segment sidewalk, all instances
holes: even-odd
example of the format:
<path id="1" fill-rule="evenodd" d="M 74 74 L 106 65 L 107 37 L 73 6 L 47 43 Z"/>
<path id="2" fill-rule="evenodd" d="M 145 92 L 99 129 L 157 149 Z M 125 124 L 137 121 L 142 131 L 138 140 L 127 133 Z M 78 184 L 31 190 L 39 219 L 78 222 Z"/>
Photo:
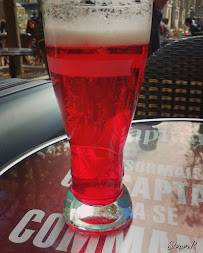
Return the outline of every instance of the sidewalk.
<path id="1" fill-rule="evenodd" d="M 41 65 L 23 65 L 24 72 L 25 73 L 20 76 L 17 77 L 19 78 L 33 80 L 47 80 L 49 79 L 49 75 L 47 73 L 46 67 Z M 9 69 L 8 65 L 4 66 L 5 67 L 0 66 L 0 79 L 4 79 L 11 78 L 9 74 Z"/>

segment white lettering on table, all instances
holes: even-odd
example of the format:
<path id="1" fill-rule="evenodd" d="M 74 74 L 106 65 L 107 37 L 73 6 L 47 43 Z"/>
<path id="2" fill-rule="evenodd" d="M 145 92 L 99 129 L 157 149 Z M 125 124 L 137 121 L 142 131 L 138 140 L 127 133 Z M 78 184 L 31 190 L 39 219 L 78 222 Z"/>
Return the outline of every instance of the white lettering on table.
<path id="1" fill-rule="evenodd" d="M 162 223 L 162 224 L 166 222 L 166 217 L 165 219 L 166 213 L 165 215 L 166 211 L 166 208 L 164 206 L 156 205 L 154 207 L 154 211 L 156 215 L 153 216 L 153 221 L 157 223 Z M 178 215 L 177 214 L 177 210 L 178 212 L 177 208 L 173 208 L 169 207 L 168 210 L 168 224 L 170 225 L 177 226 L 178 224 L 176 220 L 175 222 L 175 218 L 177 220 Z"/>
<path id="2" fill-rule="evenodd" d="M 186 185 L 188 188 L 189 184 L 187 183 L 178 182 L 174 181 L 173 184 L 177 186 L 178 186 L 178 203 L 181 204 L 187 204 L 186 201 L 186 196 L 185 189 Z"/>
<path id="3" fill-rule="evenodd" d="M 91 236 L 89 241 L 87 245 L 87 247 L 85 251 L 85 253 L 95 253 L 99 240 L 99 236 Z"/>
<path id="4" fill-rule="evenodd" d="M 26 226 L 30 221 L 35 222 L 41 223 L 42 220 L 45 214 L 43 211 L 37 209 L 33 209 L 33 210 L 28 211 L 25 215 L 17 225 L 14 229 L 9 236 L 9 240 L 12 242 L 17 243 L 22 243 L 27 241 L 32 235 L 35 231 L 36 230 L 27 229 L 25 228 Z M 19 234 L 23 233 L 22 234 L 22 235 Z M 24 233 L 23 231 L 24 229 Z"/>
<path id="5" fill-rule="evenodd" d="M 64 178 L 61 183 L 61 185 L 65 187 L 69 187 L 71 184 L 72 178 L 71 171 L 70 169 Z"/>
<path id="6" fill-rule="evenodd" d="M 186 178 L 186 176 L 185 176 L 183 167 L 177 167 L 174 174 L 175 174 L 175 177 L 180 178 Z"/>
<path id="7" fill-rule="evenodd" d="M 202 202 L 203 202 L 203 185 L 197 184 L 193 184 L 192 189 L 192 201 L 191 205 L 198 206 L 199 206 L 199 203 Z"/>
<path id="8" fill-rule="evenodd" d="M 64 235 L 60 243 L 56 249 L 56 250 L 60 251 L 67 252 L 67 249 L 71 241 L 74 236 L 75 232 L 73 230 L 69 230 L 69 228 Z"/>
<path id="9" fill-rule="evenodd" d="M 171 193 L 171 183 L 169 181 L 165 180 L 156 179 L 155 182 L 154 200 L 157 200 L 162 201 L 162 195 L 167 195 Z"/>
<path id="10" fill-rule="evenodd" d="M 139 129 L 130 129 L 131 133 L 133 134 L 136 141 L 139 142 L 141 139 L 142 131 Z"/>
<path id="11" fill-rule="evenodd" d="M 135 162 L 132 160 L 124 160 L 125 164 L 126 164 L 125 169 L 128 171 L 133 171 L 134 169 Z"/>
<path id="12" fill-rule="evenodd" d="M 177 211 L 178 213 L 178 209 L 177 208 L 173 208 L 169 207 L 168 212 L 168 224 L 171 225 L 176 225 L 177 227 L 178 223 L 178 222 L 174 220 L 174 217 L 177 221 L 178 216 Z"/>
<path id="13" fill-rule="evenodd" d="M 203 134 L 198 134 L 198 138 L 199 138 L 200 145 L 203 145 Z"/>
<path id="14" fill-rule="evenodd" d="M 158 164 L 157 169 L 157 173 L 158 175 L 167 176 L 169 175 L 169 171 L 171 168 L 162 164 Z"/>
<path id="15" fill-rule="evenodd" d="M 106 238 L 102 251 L 102 253 L 110 253 L 112 252 L 115 240 L 116 240 L 117 242 L 116 237 L 115 235 L 108 235 Z"/>
<path id="16" fill-rule="evenodd" d="M 153 216 L 153 221 L 157 223 L 164 223 L 165 221 L 165 215 L 161 212 L 165 212 L 165 209 L 167 209 L 163 206 L 156 205 L 155 207 L 154 205 L 154 211 L 157 215 L 158 216 Z"/>
<path id="17" fill-rule="evenodd" d="M 145 169 L 145 162 L 140 162 L 140 161 L 136 163 L 135 164 L 135 172 L 143 173 Z"/>
<path id="18" fill-rule="evenodd" d="M 82 235 L 78 233 L 75 233 L 75 235 L 72 247 L 72 252 L 77 253 L 79 253 L 89 238 L 91 236 L 87 235 L 82 234 L 84 235 Z"/>
<path id="19" fill-rule="evenodd" d="M 133 212 L 133 217 L 134 219 L 138 218 L 142 220 L 145 220 L 145 214 L 144 207 L 144 203 L 142 203 L 136 202 L 135 205 Z"/>
<path id="20" fill-rule="evenodd" d="M 148 145 L 149 143 L 150 142 L 158 139 L 158 131 L 154 130 L 146 130 L 145 133 L 143 144 Z"/>
<path id="21" fill-rule="evenodd" d="M 145 243 L 145 236 L 147 236 L 149 244 L 147 251 L 147 253 L 164 253 L 168 252 L 168 235 L 166 231 L 152 230 L 151 238 L 149 238 L 149 231 L 146 231 L 144 227 L 142 227 L 131 225 L 125 237 L 122 231 L 116 234 L 108 235 L 104 242 L 102 253 L 112 253 L 113 248 L 116 247 L 116 253 L 130 252 L 143 253 L 143 247 L 146 247 Z M 16 243 L 23 243 L 30 239 L 34 232 L 37 232 L 37 233 L 33 240 L 33 245 L 40 248 L 46 248 L 52 246 L 56 241 L 64 226 L 64 222 L 62 219 L 62 214 L 56 213 L 50 215 L 42 225 L 38 232 L 37 231 L 25 228 L 29 222 L 36 222 L 41 223 L 45 213 L 39 209 L 34 209 L 27 212 L 14 229 L 9 236 L 10 241 Z M 73 253 L 79 253 L 86 243 L 85 253 L 95 253 L 100 239 L 99 236 L 82 235 L 69 228 L 68 227 L 55 250 L 58 251 L 67 252 L 68 247 Z M 155 216 L 152 218 L 162 224 L 165 220 L 165 214 L 167 211 L 166 207 L 156 205 L 154 208 Z M 176 214 L 177 210 L 176 208 L 168 208 L 168 224 L 175 225 L 177 216 Z M 176 237 L 177 244 L 189 244 L 191 239 L 185 235 L 177 234 Z M 203 243 L 203 238 L 193 238 L 197 242 L 195 246 L 196 250 L 194 253 L 202 253 Z M 142 208 L 141 202 L 139 206 Z"/>
<path id="22" fill-rule="evenodd" d="M 193 178 L 197 180 L 203 180 L 202 169 L 200 168 L 193 168 Z"/>
<path id="23" fill-rule="evenodd" d="M 192 177 L 191 173 L 191 169 L 192 168 L 188 167 L 186 169 L 186 174 L 188 179 L 191 179 Z"/>
<path id="24" fill-rule="evenodd" d="M 158 139 L 162 142 L 166 143 L 170 142 L 175 143 L 184 143 L 188 140 L 191 145 L 196 145 L 198 144 L 203 145 L 203 134 L 200 134 L 188 136 L 185 135 L 184 132 L 180 133 L 182 132 L 175 133 L 177 132 L 171 132 L 164 130 L 159 129 L 159 131 L 155 130 L 157 129 L 149 130 L 131 129 L 131 133 L 133 134 L 135 142 L 137 143 L 141 142 L 146 145 L 151 144 L 149 143 Z"/>
<path id="25" fill-rule="evenodd" d="M 149 187 L 148 182 L 148 178 L 146 177 L 138 177 L 135 184 L 131 194 L 131 196 L 136 197 L 140 194 L 146 199 L 150 199 Z"/>
<path id="26" fill-rule="evenodd" d="M 154 163 L 147 163 L 146 166 L 146 172 L 149 174 L 155 174 L 156 173 L 155 169 L 156 167 Z"/>
<path id="27" fill-rule="evenodd" d="M 132 178 L 130 175 L 124 174 L 124 175 L 122 179 L 123 183 L 130 183 Z"/>
<path id="28" fill-rule="evenodd" d="M 53 245 L 59 235 L 65 224 L 65 222 L 62 214 L 58 213 L 54 213 L 49 216 L 37 234 L 33 241 L 33 244 L 37 247 L 43 248 L 47 248 Z M 44 241 L 44 239 L 50 230 L 50 229 L 56 220 L 57 220 L 57 222 L 49 235 Z"/>
<path id="29" fill-rule="evenodd" d="M 185 168 L 181 166 L 178 166 L 166 164 L 156 164 L 152 162 L 148 162 L 129 160 L 125 160 L 124 158 L 124 167 L 126 172 L 130 171 L 134 171 L 137 173 L 146 173 L 150 175 L 155 175 L 167 177 L 173 177 L 187 179 L 203 180 L 203 172 L 202 168 L 193 168 L 189 167 Z"/>
<path id="30" fill-rule="evenodd" d="M 166 180 L 155 179 L 154 182 L 154 194 L 153 198 L 150 197 L 150 193 L 149 189 L 148 178 L 146 177 L 138 177 L 134 184 L 133 189 L 131 193 L 131 196 L 136 198 L 141 196 L 145 199 L 151 199 L 159 201 L 162 201 L 164 197 L 170 196 L 171 193 L 172 195 L 172 184 L 176 186 L 177 186 L 177 190 L 178 204 L 183 204 L 185 205 L 190 204 L 194 206 L 199 206 L 199 204 L 203 202 L 203 185 L 197 184 L 192 184 L 192 194 L 191 198 L 192 198 L 190 203 L 187 203 L 186 198 L 186 192 L 185 188 L 190 186 L 189 185 L 188 183 L 176 182 L 177 181 L 170 182 Z M 175 191 L 173 191 L 174 195 Z"/>
<path id="31" fill-rule="evenodd" d="M 149 248 L 148 253 L 156 253 L 160 252 L 161 253 L 168 253 L 168 248 L 167 250 L 168 244 L 168 239 L 167 232 L 164 231 L 154 230 L 152 231 L 152 235 Z"/>
<path id="32" fill-rule="evenodd" d="M 109 235 L 106 238 L 105 242 L 103 246 L 102 253 L 112 253 L 115 242 L 116 244 L 116 252 L 120 252 L 120 248 L 122 247 L 124 240 L 124 238 L 123 231 L 118 232 L 115 236 L 115 234 Z M 88 251 L 87 253 L 89 253 Z"/>
<path id="33" fill-rule="evenodd" d="M 132 225 L 129 230 L 123 243 L 122 242 L 122 246 L 119 252 L 121 253 L 128 252 L 130 252 L 129 251 L 131 247 L 131 252 L 142 253 L 143 240 L 144 236 L 144 232 L 145 228 L 143 227 L 134 226 Z"/>

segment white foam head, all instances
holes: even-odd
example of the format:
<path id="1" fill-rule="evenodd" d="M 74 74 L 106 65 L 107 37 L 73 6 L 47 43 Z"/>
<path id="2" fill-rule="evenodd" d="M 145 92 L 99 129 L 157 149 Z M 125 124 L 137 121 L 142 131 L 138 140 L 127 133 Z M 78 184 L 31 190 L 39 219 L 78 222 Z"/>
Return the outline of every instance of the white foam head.
<path id="1" fill-rule="evenodd" d="M 47 45 L 52 46 L 76 47 L 78 46 L 82 47 L 97 46 L 110 46 L 133 45 L 146 44 L 148 43 L 151 29 L 151 8 L 152 4 L 150 0 L 145 0 L 141 3 L 137 3 L 133 0 L 125 1 L 125 5 L 122 4 L 122 0 L 111 0 L 108 6 L 103 6 L 99 1 L 94 5 L 85 6 L 80 4 L 74 6 L 67 4 L 69 3 L 58 5 L 44 5 L 45 35 Z M 53 0 L 48 0 L 48 2 L 53 2 Z M 61 0 L 57 2 L 65 2 Z M 130 3 L 126 6 L 126 2 Z"/>

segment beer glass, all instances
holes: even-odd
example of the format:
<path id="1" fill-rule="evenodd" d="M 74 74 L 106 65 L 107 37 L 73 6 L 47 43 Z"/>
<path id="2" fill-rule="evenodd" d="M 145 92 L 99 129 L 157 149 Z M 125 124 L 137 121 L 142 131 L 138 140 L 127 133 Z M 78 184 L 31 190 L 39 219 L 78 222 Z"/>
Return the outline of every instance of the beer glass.
<path id="1" fill-rule="evenodd" d="M 140 91 L 146 62 L 151 25 L 152 2 L 148 0 L 93 0 L 89 1 L 79 0 L 43 0 L 43 15 L 47 56 L 51 78 L 60 109 L 71 150 L 72 174 L 72 184 L 67 193 L 64 204 L 63 213 L 67 224 L 77 230 L 93 234 L 106 234 L 123 228 L 130 224 L 132 217 L 132 205 L 129 193 L 122 181 L 124 172 L 123 165 L 123 150 Z"/>

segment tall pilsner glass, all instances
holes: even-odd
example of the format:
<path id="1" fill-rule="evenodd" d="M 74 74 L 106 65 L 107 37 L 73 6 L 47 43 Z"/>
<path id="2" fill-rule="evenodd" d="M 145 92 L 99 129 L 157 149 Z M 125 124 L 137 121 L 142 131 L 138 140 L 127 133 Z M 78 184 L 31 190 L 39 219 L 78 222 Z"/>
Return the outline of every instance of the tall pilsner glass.
<path id="1" fill-rule="evenodd" d="M 92 234 L 103 234 L 113 232 L 126 226 L 132 221 L 132 204 L 127 188 L 122 183 L 123 171 L 123 150 L 140 91 L 146 62 L 151 26 L 151 18 L 152 0 L 94 0 L 88 1 L 82 0 L 43 0 L 43 12 L 48 63 L 54 89 L 58 102 L 71 149 L 72 169 L 72 184 L 68 191 L 65 199 L 63 212 L 66 222 L 74 229 Z"/>

